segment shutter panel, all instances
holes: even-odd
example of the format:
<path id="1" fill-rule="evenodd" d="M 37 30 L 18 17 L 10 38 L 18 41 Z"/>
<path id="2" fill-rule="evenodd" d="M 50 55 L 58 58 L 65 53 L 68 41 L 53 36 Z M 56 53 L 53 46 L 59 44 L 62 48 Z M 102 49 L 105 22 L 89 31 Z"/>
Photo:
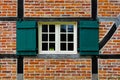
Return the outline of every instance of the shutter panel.
<path id="1" fill-rule="evenodd" d="M 99 44 L 99 26 L 98 21 L 86 20 L 81 20 L 79 23 L 79 48 L 78 48 L 80 52 L 80 55 L 98 55 L 99 53 L 99 47 L 98 42 Z"/>
<path id="2" fill-rule="evenodd" d="M 17 55 L 24 55 L 22 56 L 29 55 L 36 55 L 37 50 L 36 45 L 36 30 L 37 26 L 36 25 L 36 21 L 17 21 Z"/>

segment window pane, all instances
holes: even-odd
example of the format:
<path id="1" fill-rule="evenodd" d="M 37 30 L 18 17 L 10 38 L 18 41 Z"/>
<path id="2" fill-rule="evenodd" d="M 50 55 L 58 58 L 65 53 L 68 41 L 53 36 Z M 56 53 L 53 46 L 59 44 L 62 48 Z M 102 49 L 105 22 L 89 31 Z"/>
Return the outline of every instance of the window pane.
<path id="1" fill-rule="evenodd" d="M 48 41 L 48 34 L 42 34 L 42 41 Z"/>
<path id="2" fill-rule="evenodd" d="M 50 43 L 49 46 L 49 50 L 51 51 L 55 51 L 55 43 Z"/>
<path id="3" fill-rule="evenodd" d="M 61 50 L 66 50 L 66 43 L 61 43 Z"/>
<path id="4" fill-rule="evenodd" d="M 55 41 L 55 34 L 49 34 L 49 41 Z"/>
<path id="5" fill-rule="evenodd" d="M 61 25 L 61 32 L 66 32 L 66 25 Z"/>
<path id="6" fill-rule="evenodd" d="M 55 32 L 55 25 L 49 25 L 49 32 Z"/>
<path id="7" fill-rule="evenodd" d="M 73 34 L 68 34 L 68 41 L 73 41 Z"/>
<path id="8" fill-rule="evenodd" d="M 73 32 L 73 25 L 68 25 L 68 32 Z"/>
<path id="9" fill-rule="evenodd" d="M 61 34 L 61 41 L 66 41 L 66 34 Z"/>
<path id="10" fill-rule="evenodd" d="M 42 43 L 42 50 L 48 50 L 48 43 Z"/>
<path id="11" fill-rule="evenodd" d="M 72 51 L 74 46 L 73 47 L 73 43 L 68 43 L 68 50 L 71 51 Z"/>
<path id="12" fill-rule="evenodd" d="M 48 32 L 48 25 L 42 25 L 42 32 Z"/>

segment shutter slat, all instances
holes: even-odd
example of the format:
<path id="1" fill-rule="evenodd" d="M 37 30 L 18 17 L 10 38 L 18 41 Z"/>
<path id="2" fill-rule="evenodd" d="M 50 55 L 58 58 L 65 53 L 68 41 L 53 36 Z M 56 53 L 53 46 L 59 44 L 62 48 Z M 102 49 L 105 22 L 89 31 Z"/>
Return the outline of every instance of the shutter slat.
<path id="1" fill-rule="evenodd" d="M 78 48 L 80 52 L 80 55 L 98 55 L 99 53 L 99 48 L 98 44 L 99 40 L 99 36 L 98 32 L 99 34 L 98 30 L 99 26 L 98 25 L 98 21 L 85 20 L 81 20 L 79 23 L 79 48 Z"/>
<path id="2" fill-rule="evenodd" d="M 17 24 L 17 55 L 36 55 L 36 50 L 37 52 L 36 48 L 37 50 L 36 45 L 36 21 L 20 21 L 22 22 L 18 21 Z"/>

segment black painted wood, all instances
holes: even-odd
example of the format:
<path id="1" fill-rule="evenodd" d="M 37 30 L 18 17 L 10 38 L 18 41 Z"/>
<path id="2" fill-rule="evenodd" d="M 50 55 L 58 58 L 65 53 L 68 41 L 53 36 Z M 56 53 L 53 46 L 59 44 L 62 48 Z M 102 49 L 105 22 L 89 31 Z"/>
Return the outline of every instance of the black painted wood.
<path id="1" fill-rule="evenodd" d="M 17 21 L 18 18 L 16 17 L 0 17 L 0 21 Z"/>
<path id="2" fill-rule="evenodd" d="M 100 59 L 120 59 L 120 54 L 112 54 L 114 55 L 111 54 L 109 55 L 102 55 L 96 56 Z"/>
<path id="3" fill-rule="evenodd" d="M 97 0 L 91 0 L 92 6 L 91 4 L 92 9 L 91 14 L 92 12 L 92 19 L 95 20 L 97 19 Z"/>
<path id="4" fill-rule="evenodd" d="M 19 56 L 17 60 L 17 73 L 18 73 L 22 74 L 23 72 L 23 64 L 24 66 L 23 61 L 23 57 L 21 56 Z"/>
<path id="5" fill-rule="evenodd" d="M 102 40 L 101 42 L 100 40 L 99 46 L 99 50 L 103 48 L 104 46 L 110 39 L 116 30 L 117 29 L 116 24 L 113 24 L 112 28 L 111 28 L 107 34 Z"/>
<path id="6" fill-rule="evenodd" d="M 18 19 L 23 19 L 24 13 L 24 6 L 23 8 L 24 4 L 24 2 L 23 4 L 24 0 L 18 0 L 18 7 L 17 11 L 18 9 L 17 14 Z"/>
<path id="7" fill-rule="evenodd" d="M 16 54 L 0 54 L 0 58 L 17 58 Z"/>
<path id="8" fill-rule="evenodd" d="M 98 74 L 98 58 L 95 56 L 93 56 L 92 59 L 92 74 Z"/>
<path id="9" fill-rule="evenodd" d="M 87 18 L 81 17 L 79 18 L 80 17 L 75 17 L 69 18 L 71 17 L 59 18 L 60 17 L 54 18 L 43 18 L 39 17 L 41 18 L 35 17 L 25 17 L 21 18 L 17 17 L 0 17 L 0 21 L 11 21 L 24 20 L 29 20 L 27 21 L 31 20 L 42 21 L 74 21 L 87 20 L 92 20 L 92 18 Z"/>

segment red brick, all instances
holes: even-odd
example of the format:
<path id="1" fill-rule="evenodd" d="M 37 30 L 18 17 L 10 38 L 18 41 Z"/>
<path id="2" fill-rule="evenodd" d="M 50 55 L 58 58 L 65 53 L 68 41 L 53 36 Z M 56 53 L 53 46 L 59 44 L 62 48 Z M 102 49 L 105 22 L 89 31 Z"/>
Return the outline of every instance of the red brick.
<path id="1" fill-rule="evenodd" d="M 35 0 L 33 1 L 25 0 L 24 6 L 25 4 L 25 9 L 23 10 L 25 10 L 24 14 L 25 12 L 25 17 L 60 17 L 64 16 L 69 17 L 91 17 L 91 9 L 90 11 L 91 7 L 91 1 L 89 0 L 85 1 L 81 1 L 71 0 L 72 1 L 64 0 L 45 0 L 47 1 Z M 39 14 L 39 12 L 43 12 L 45 14 Z M 76 13 L 80 11 L 82 13 Z M 56 11 L 57 11 L 57 13 L 53 12 Z M 66 15 L 66 14 L 70 14 L 71 15 Z M 72 12 L 67 12 L 70 11 Z M 64 12 L 61 12 L 62 11 Z M 56 14 L 53 14 L 54 13 Z"/>
<path id="2" fill-rule="evenodd" d="M 0 17 L 16 17 L 17 15 L 17 0 L 2 0 L 0 3 L 1 7 L 0 8 Z"/>
<path id="3" fill-rule="evenodd" d="M 118 59 L 99 59 L 98 61 L 99 65 L 98 63 L 98 68 L 99 72 L 98 70 L 99 75 L 98 75 L 100 80 L 104 79 L 105 80 L 109 80 L 107 79 L 114 80 L 119 80 L 120 78 L 119 79 L 120 73 L 119 75 L 120 69 L 120 60 Z"/>
<path id="4" fill-rule="evenodd" d="M 0 24 L 0 29 L 1 27 L 0 32 L 1 33 L 0 36 L 1 37 L 3 38 L 0 38 L 0 42 L 1 46 L 0 44 L 1 49 L 0 50 L 0 54 L 16 54 L 16 49 L 15 51 L 16 47 L 16 22 L 12 21 L 11 22 L 7 21 L 1 21 Z M 8 25 L 10 26 L 7 26 Z"/>
<path id="5" fill-rule="evenodd" d="M 37 78 L 45 80 L 47 79 L 48 80 L 74 80 L 86 79 L 91 80 L 91 59 L 43 59 L 29 58 L 25 58 L 24 61 L 24 79 L 39 79 Z M 31 63 L 31 61 L 34 62 L 36 62 L 35 64 Z M 41 64 L 41 62 L 44 62 L 44 64 Z M 80 65 L 83 67 L 78 67 Z M 88 64 L 86 65 L 86 63 L 90 63 Z M 78 77 L 80 76 L 82 75 L 82 77 Z M 39 60 L 39 63 L 36 63 L 38 62 Z M 84 66 L 85 64 L 86 66 Z"/>
<path id="6" fill-rule="evenodd" d="M 0 79 L 3 80 L 12 80 L 10 79 L 15 80 L 16 80 L 17 76 L 17 68 L 16 59 L 9 59 L 5 58 L 7 59 L 0 59 Z"/>
<path id="7" fill-rule="evenodd" d="M 113 0 L 115 1 L 111 0 L 98 0 L 98 16 L 101 17 L 117 17 L 119 15 L 120 11 L 120 10 L 117 10 L 120 8 L 120 4 L 119 0 Z M 104 4 L 103 5 L 103 3 L 104 3 Z M 116 13 L 117 12 L 119 13 Z"/>

